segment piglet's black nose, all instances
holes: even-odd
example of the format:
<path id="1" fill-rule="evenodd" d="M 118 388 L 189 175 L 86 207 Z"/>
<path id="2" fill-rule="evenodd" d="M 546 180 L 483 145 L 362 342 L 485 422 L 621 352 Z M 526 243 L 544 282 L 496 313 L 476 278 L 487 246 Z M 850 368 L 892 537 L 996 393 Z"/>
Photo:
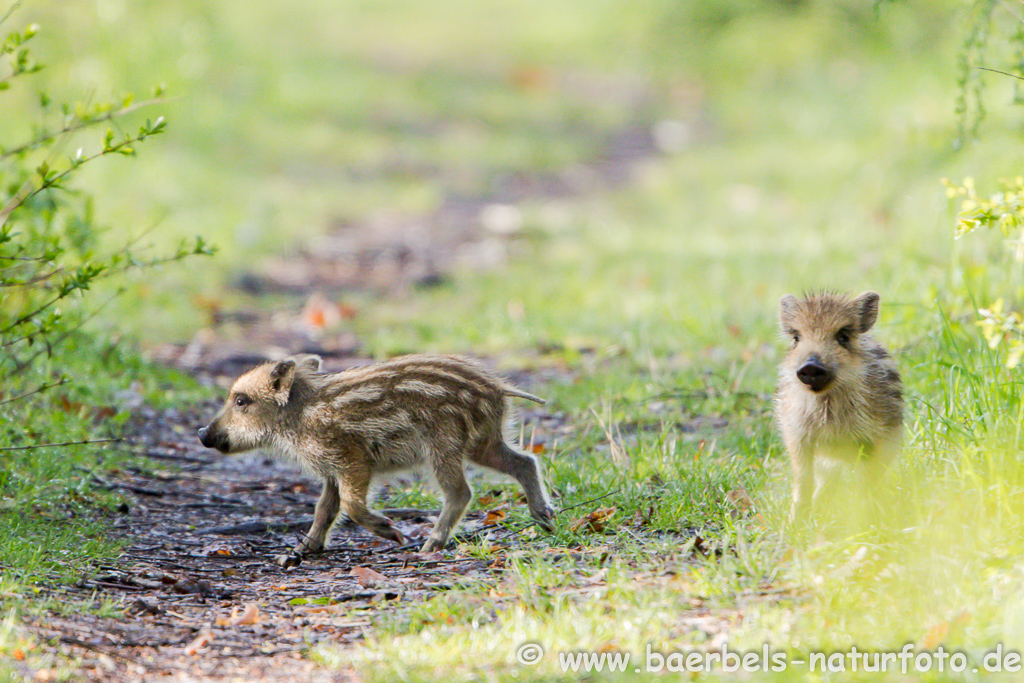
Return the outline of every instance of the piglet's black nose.
<path id="1" fill-rule="evenodd" d="M 198 430 L 198 436 L 200 440 L 203 445 L 208 447 L 211 445 L 207 443 L 208 427 L 203 427 Z"/>
<path id="2" fill-rule="evenodd" d="M 797 371 L 797 376 L 800 381 L 806 385 L 813 391 L 817 392 L 822 390 L 833 380 L 833 375 L 821 362 L 816 356 L 811 356 Z"/>

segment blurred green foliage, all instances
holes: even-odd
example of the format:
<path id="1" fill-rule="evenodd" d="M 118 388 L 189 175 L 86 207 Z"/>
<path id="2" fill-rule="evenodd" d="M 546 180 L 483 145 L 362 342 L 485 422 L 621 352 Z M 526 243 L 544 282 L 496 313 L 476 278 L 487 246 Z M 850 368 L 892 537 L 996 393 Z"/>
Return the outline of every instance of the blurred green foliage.
<path id="1" fill-rule="evenodd" d="M 30 47 L 40 28 L 34 24 L 8 33 L 0 46 L 0 107 L 33 124 L 26 129 L 0 127 L 0 377 L 0 548 L 0 583 L 43 574 L 71 576 L 99 552 L 108 552 L 113 541 L 103 535 L 87 510 L 95 502 L 88 473 L 113 454 L 100 446 L 116 438 L 129 415 L 116 391 L 143 394 L 144 385 L 131 389 L 133 383 L 160 373 L 143 369 L 131 346 L 110 338 L 110 325 L 86 326 L 118 292 L 116 287 L 98 300 L 92 293 L 97 284 L 116 282 L 132 271 L 151 271 L 157 266 L 213 251 L 201 237 L 183 242 L 170 253 L 157 254 L 139 241 L 142 236 L 108 235 L 96 217 L 93 196 L 76 182 L 86 166 L 105 156 L 135 156 L 136 145 L 166 129 L 163 117 L 144 121 L 131 131 L 126 128 L 132 111 L 153 102 L 133 103 L 131 96 L 95 103 L 68 103 L 39 87 L 36 74 L 42 70 Z M 12 97 L 20 91 L 34 91 L 31 99 Z M 0 27 L 10 22 L 14 7 L 0 21 Z"/>

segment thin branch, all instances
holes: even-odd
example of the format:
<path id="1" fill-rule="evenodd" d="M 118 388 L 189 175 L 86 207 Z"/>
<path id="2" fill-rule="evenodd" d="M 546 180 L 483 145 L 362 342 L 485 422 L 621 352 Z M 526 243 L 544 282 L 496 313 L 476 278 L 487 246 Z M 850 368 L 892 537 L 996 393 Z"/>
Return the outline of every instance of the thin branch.
<path id="1" fill-rule="evenodd" d="M 1024 80 L 1024 77 L 1003 71 L 986 67 L 979 66 L 975 66 L 976 69 L 995 73 L 1013 78 L 1019 80 Z"/>
<path id="2" fill-rule="evenodd" d="M 54 298 L 33 311 L 20 317 L 8 326 L 0 331 L 0 337 L 13 329 L 29 321 L 36 316 L 63 299 L 67 295 L 62 295 Z M 20 338 L 1 345 L 0 348 L 5 348 L 20 340 Z"/>
<path id="3" fill-rule="evenodd" d="M 616 494 L 620 492 L 622 488 L 619 488 L 597 497 L 571 506 L 557 511 L 556 515 L 562 514 L 576 508 L 591 504 L 598 501 Z"/>
<path id="4" fill-rule="evenodd" d="M 65 266 L 60 266 L 49 272 L 41 275 L 36 275 L 30 279 L 18 282 L 10 282 L 8 283 L 0 282 L 0 288 L 9 287 L 7 288 L 20 287 L 25 287 L 37 284 L 43 282 L 52 278 L 65 270 Z"/>
<path id="5" fill-rule="evenodd" d="M 24 257 L 0 255 L 0 261 L 17 261 L 30 262 L 51 260 L 44 256 L 32 257 L 28 256 Z"/>
<path id="6" fill-rule="evenodd" d="M 73 327 L 67 330 L 52 343 L 52 347 L 60 346 L 67 338 L 79 330 L 87 323 L 93 319 L 121 293 L 117 292 L 112 295 L 104 302 L 88 315 L 84 317 Z M 41 348 L 28 358 L 22 361 L 18 361 L 15 368 L 9 373 L 12 377 L 20 374 L 29 367 L 34 360 L 51 348 L 51 341 L 47 339 L 45 348 Z"/>
<path id="7" fill-rule="evenodd" d="M 46 134 L 36 139 L 0 153 L 0 160 L 25 152 L 64 135 L 69 135 L 91 126 L 119 118 L 143 107 L 165 102 L 161 97 L 141 101 L 94 118 L 87 118 L 79 119 L 76 123 L 70 124 L 55 132 Z"/>
<path id="8" fill-rule="evenodd" d="M 14 402 L 28 397 L 38 393 L 41 393 L 49 389 L 66 384 L 68 382 L 67 378 L 63 378 L 59 381 L 51 384 L 43 384 L 33 390 L 8 399 L 0 400 L 0 405 Z"/>
<path id="9" fill-rule="evenodd" d="M 20 6 L 23 2 L 23 0 L 16 0 L 0 18 L 0 25 L 7 21 Z"/>
<path id="10" fill-rule="evenodd" d="M 69 442 L 40 444 L 27 446 L 11 447 L 6 447 L 0 448 L 1 452 L 12 451 L 32 450 L 44 448 L 73 446 L 78 445 L 87 445 L 105 443 L 118 443 L 124 440 L 120 438 L 112 438 L 110 439 L 86 440 Z"/>
<path id="11" fill-rule="evenodd" d="M 66 169 L 48 178 L 44 176 L 40 185 L 36 188 L 34 179 L 27 180 L 0 210 L 0 227 L 4 226 L 10 215 L 32 197 L 46 189 L 53 187 L 60 187 L 60 182 L 83 165 L 103 156 L 118 152 L 156 133 L 160 130 L 140 131 L 139 135 L 127 137 L 120 142 L 109 146 L 105 143 L 103 148 L 95 154 L 75 159 Z M 138 108 L 160 101 L 153 99 L 128 106 L 99 118 L 85 119 L 76 127 L 66 128 L 64 132 L 40 138 L 43 142 L 61 135 L 68 135 L 80 129 L 106 121 L 112 121 Z M 0 161 L 17 152 L 19 148 L 0 154 Z"/>

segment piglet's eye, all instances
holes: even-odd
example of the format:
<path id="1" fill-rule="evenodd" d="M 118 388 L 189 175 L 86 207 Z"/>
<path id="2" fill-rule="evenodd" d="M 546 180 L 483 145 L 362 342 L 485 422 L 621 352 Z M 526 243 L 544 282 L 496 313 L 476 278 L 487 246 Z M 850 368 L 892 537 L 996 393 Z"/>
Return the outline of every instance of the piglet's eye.
<path id="1" fill-rule="evenodd" d="M 844 347 L 848 345 L 851 339 L 851 331 L 847 328 L 842 328 L 837 332 L 835 337 L 837 342 Z"/>
<path id="2" fill-rule="evenodd" d="M 246 395 L 242 394 L 238 394 L 234 400 L 234 404 L 238 407 L 245 407 L 252 403 L 252 399 Z"/>

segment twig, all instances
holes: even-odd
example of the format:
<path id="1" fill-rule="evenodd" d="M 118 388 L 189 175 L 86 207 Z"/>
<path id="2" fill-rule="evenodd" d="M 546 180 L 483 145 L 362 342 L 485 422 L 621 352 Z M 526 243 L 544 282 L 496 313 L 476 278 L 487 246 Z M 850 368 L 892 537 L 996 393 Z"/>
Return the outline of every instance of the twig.
<path id="1" fill-rule="evenodd" d="M 60 447 L 80 445 L 87 445 L 105 443 L 115 443 L 124 441 L 120 438 L 112 438 L 110 439 L 86 440 L 69 442 L 57 443 L 40 444 L 28 446 L 8 447 L 0 448 L 0 451 L 12 451 L 29 450 L 53 447 Z"/>
<path id="2" fill-rule="evenodd" d="M 23 0 L 17 0 L 12 3 L 5 13 L 0 17 L 0 25 L 7 21 L 10 17 L 20 6 L 23 2 Z"/>
<path id="3" fill-rule="evenodd" d="M 618 493 L 621 492 L 621 488 L 619 488 L 597 497 L 562 509 L 556 512 L 556 515 L 561 514 L 573 509 L 593 503 Z"/>
<path id="4" fill-rule="evenodd" d="M 986 67 L 978 66 L 973 67 L 980 70 L 987 71 L 1010 77 L 1019 80 L 1024 80 L 1024 77 L 999 70 Z"/>
<path id="5" fill-rule="evenodd" d="M 68 378 L 61 378 L 61 380 L 52 384 L 43 384 L 33 390 L 8 399 L 0 400 L 0 405 L 1 405 L 17 401 L 28 397 L 37 393 L 41 393 L 49 389 L 68 383 Z"/>
<path id="6" fill-rule="evenodd" d="M 107 122 L 111 122 L 141 108 L 163 103 L 167 100 L 161 98 L 154 98 L 133 103 L 116 111 L 111 111 L 94 118 L 80 118 L 74 123 L 66 126 L 55 132 L 45 134 L 36 139 L 5 151 L 0 155 L 0 159 L 5 159 L 22 153 L 59 137 L 72 134 L 86 128 Z M 83 161 L 87 161 L 96 157 L 88 157 Z"/>
<path id="7" fill-rule="evenodd" d="M 313 517 L 306 517 L 290 522 L 278 522 L 252 521 L 231 525 L 199 529 L 194 532 L 198 535 L 207 535 L 211 534 L 224 535 L 236 535 L 258 533 L 264 533 L 275 531 L 292 532 L 311 526 L 313 521 Z"/>

